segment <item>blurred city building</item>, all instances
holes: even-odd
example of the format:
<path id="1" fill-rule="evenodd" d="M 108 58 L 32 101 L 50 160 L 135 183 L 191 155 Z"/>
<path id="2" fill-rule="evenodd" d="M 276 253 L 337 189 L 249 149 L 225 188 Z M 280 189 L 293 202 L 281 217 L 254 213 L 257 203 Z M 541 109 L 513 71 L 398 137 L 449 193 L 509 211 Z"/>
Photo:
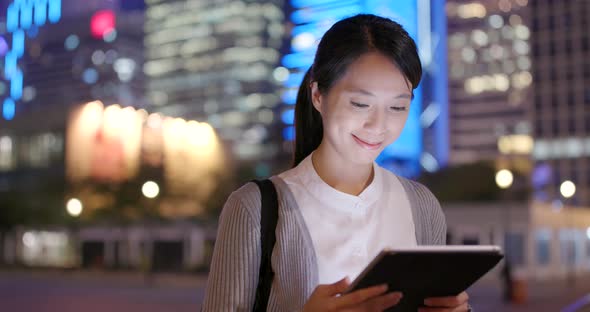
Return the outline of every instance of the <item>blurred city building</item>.
<path id="1" fill-rule="evenodd" d="M 147 78 L 147 93 L 150 111 L 159 112 L 169 116 L 205 121 L 212 125 L 228 148 L 228 153 L 238 165 L 252 166 L 257 176 L 267 176 L 288 166 L 290 154 L 282 152 L 281 148 L 283 140 L 280 134 L 277 107 L 280 102 L 276 90 L 280 82 L 275 70 L 279 64 L 286 33 L 284 1 L 205 1 L 199 2 L 184 0 L 165 1 L 147 0 L 145 31 L 146 63 L 143 68 Z"/>
<path id="2" fill-rule="evenodd" d="M 590 215 L 584 207 L 589 207 L 590 172 L 587 159 L 590 143 L 586 138 L 590 125 L 586 110 L 590 99 L 587 89 L 590 66 L 587 57 L 590 43 L 587 20 L 590 4 L 584 1 L 554 1 L 495 0 L 491 1 L 448 1 L 446 6 L 449 22 L 449 50 L 451 149 L 451 164 L 463 164 L 481 161 L 492 162 L 498 171 L 496 177 L 499 188 L 504 189 L 499 203 L 459 202 L 443 204 L 449 227 L 449 242 L 455 244 L 498 244 L 503 246 L 507 259 L 524 278 L 547 278 L 562 277 L 588 272 L 590 261 Z M 518 201 L 516 194 L 528 188 L 533 190 L 532 198 Z"/>
<path id="3" fill-rule="evenodd" d="M 482 161 L 497 162 L 498 167 L 513 167 L 522 172 L 530 172 L 530 156 L 533 146 L 531 126 L 529 111 L 532 104 L 532 66 L 530 42 L 530 15 L 527 0 L 492 0 L 488 1 L 447 1 L 446 6 L 448 25 L 449 47 L 448 53 L 450 109 L 449 113 L 450 131 L 450 161 L 453 165 Z"/>
<path id="4" fill-rule="evenodd" d="M 493 244 L 502 246 L 506 259 L 512 267 L 515 278 L 523 280 L 548 280 L 590 274 L 590 208 L 579 209 L 536 201 L 529 202 L 509 201 L 477 203 L 476 202 L 442 203 L 445 213 L 449 230 L 448 243 L 462 245 L 481 245 Z M 498 266 L 493 277 L 499 276 L 502 266 Z"/>
<path id="5" fill-rule="evenodd" d="M 576 187 L 575 195 L 571 199 L 567 199 L 567 204 L 590 206 L 590 141 L 588 137 L 590 130 L 590 64 L 590 25 L 588 18 L 590 14 L 590 2 L 586 1 L 567 0 L 565 1 L 531 1 L 529 6 L 531 11 L 532 25 L 531 38 L 532 42 L 534 82 L 535 86 L 531 116 L 533 123 L 535 142 L 533 157 L 537 168 L 532 178 L 537 198 L 544 201 L 565 200 L 560 194 L 560 187 L 564 181 L 571 181 Z"/>
<path id="6" fill-rule="evenodd" d="M 18 227 L 0 237 L 0 264 L 19 264 L 31 267 L 54 268 L 115 269 L 146 271 L 192 271 L 205 269 L 209 263 L 214 236 L 211 230 L 198 225 L 187 223 L 176 223 L 174 224 L 160 224 L 147 227 L 139 225 L 127 226 L 87 226 L 77 231 L 60 226 L 26 227 Z"/>
<path id="7" fill-rule="evenodd" d="M 207 202 L 216 188 L 220 178 L 225 173 L 221 169 L 226 167 L 223 149 L 212 127 L 207 123 L 168 117 L 157 113 L 148 114 L 144 109 L 137 110 L 130 106 L 124 108 L 117 104 L 105 107 L 100 101 L 93 101 L 73 110 L 68 121 L 66 147 L 66 174 L 69 187 L 67 196 L 81 202 L 86 216 L 110 210 L 114 219 L 123 216 L 136 221 L 144 221 L 149 216 L 158 216 L 176 218 L 202 216 L 205 212 Z M 79 207 L 76 215 L 82 211 Z"/>
<path id="8" fill-rule="evenodd" d="M 142 106 L 144 89 L 143 73 L 141 69 L 143 62 L 143 11 L 118 1 L 90 1 L 82 5 L 77 1 L 37 1 L 34 6 L 28 6 L 29 1 L 8 1 L 1 4 L 3 14 L 0 21 L 2 32 L 0 48 L 2 79 L 0 83 L 0 98 L 2 102 L 2 115 L 0 121 L 0 190 L 4 205 L 17 216 L 32 215 L 37 215 L 37 223 L 59 222 L 65 214 L 66 172 L 65 160 L 67 125 L 71 110 L 87 101 L 99 99 L 108 104 L 117 103 L 124 105 Z M 40 17 L 44 7 L 49 17 L 51 13 L 61 18 L 44 22 Z M 21 88 L 15 88 L 15 73 L 21 73 Z M 24 46 L 21 57 L 16 57 L 20 44 Z M 20 30 L 23 36 L 15 40 L 15 36 Z M 5 218 L 6 222 L 15 222 L 10 218 Z M 82 152 L 74 146 L 74 151 Z"/>
<path id="9" fill-rule="evenodd" d="M 120 103 L 124 105 L 141 105 L 143 90 L 143 73 L 140 68 L 143 63 L 143 15 L 141 11 L 124 11 L 115 6 L 113 1 L 92 1 L 86 6 L 81 6 L 76 2 L 64 0 L 61 4 L 64 14 L 58 23 L 41 26 L 31 25 L 25 32 L 25 50 L 20 61 L 15 63 L 11 52 L 5 55 L 5 76 L 18 69 L 24 73 L 23 86 L 19 103 L 16 104 L 13 116 L 24 115 L 33 115 L 40 110 L 60 111 L 71 106 L 95 99 L 100 99 L 106 103 Z M 25 124 L 19 121 L 12 123 L 3 123 L 8 127 L 12 124 Z M 4 119 L 11 119 L 7 114 L 3 114 Z M 20 12 L 23 16 L 26 9 L 21 8 Z M 23 3 L 16 0 L 12 5 L 16 7 L 15 3 Z M 14 46 L 15 42 L 11 42 L 8 46 Z M 60 122 L 65 121 L 65 115 Z"/>

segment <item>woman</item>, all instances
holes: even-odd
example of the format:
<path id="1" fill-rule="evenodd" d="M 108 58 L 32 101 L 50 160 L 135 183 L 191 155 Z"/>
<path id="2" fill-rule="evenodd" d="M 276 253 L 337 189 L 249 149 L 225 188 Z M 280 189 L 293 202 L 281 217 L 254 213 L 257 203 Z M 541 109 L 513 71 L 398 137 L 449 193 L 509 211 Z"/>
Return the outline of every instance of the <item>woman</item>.
<path id="1" fill-rule="evenodd" d="M 398 138 L 406 122 L 413 93 L 421 78 L 421 65 L 414 42 L 400 25 L 390 20 L 372 15 L 359 15 L 337 22 L 328 30 L 319 43 L 314 62 L 300 86 L 296 106 L 296 128 L 294 168 L 271 178 L 279 195 L 279 218 L 276 230 L 276 242 L 272 256 L 272 267 L 275 273 L 269 298 L 268 311 L 381 311 L 396 304 L 404 294 L 387 292 L 386 286 L 377 286 L 343 294 L 351 282 L 382 248 L 400 248 L 421 245 L 445 244 L 446 224 L 439 203 L 424 186 L 397 176 L 375 164 L 375 160 L 382 150 Z M 260 259 L 260 192 L 255 184 L 250 182 L 231 194 L 223 208 L 203 307 L 204 311 L 248 311 L 252 309 L 258 278 Z M 463 293 L 456 297 L 427 299 L 425 311 L 468 311 L 467 295 Z"/>

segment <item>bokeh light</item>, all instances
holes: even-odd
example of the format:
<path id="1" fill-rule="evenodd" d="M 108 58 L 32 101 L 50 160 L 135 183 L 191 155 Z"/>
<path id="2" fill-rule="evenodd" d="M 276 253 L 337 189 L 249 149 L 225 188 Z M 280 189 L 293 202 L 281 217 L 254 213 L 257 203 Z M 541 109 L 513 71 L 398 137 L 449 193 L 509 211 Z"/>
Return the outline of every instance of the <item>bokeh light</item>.
<path id="1" fill-rule="evenodd" d="M 560 192 L 562 196 L 566 198 L 570 198 L 574 195 L 576 191 L 576 187 L 574 183 L 572 181 L 566 180 L 560 186 Z"/>
<path id="2" fill-rule="evenodd" d="M 157 183 L 153 181 L 148 181 L 143 184 L 142 189 L 142 194 L 146 197 L 152 199 L 158 196 L 159 192 L 159 187 Z"/>
<path id="3" fill-rule="evenodd" d="M 496 184 L 497 184 L 499 188 L 505 189 L 509 188 L 512 185 L 513 181 L 513 175 L 511 171 L 506 169 L 501 169 L 503 170 L 498 171 L 495 177 Z"/>
<path id="4" fill-rule="evenodd" d="M 74 217 L 78 217 L 82 212 L 83 210 L 83 206 L 80 200 L 76 198 L 73 198 L 67 201 L 66 207 L 67 211 L 70 215 Z"/>
<path id="5" fill-rule="evenodd" d="M 96 13 L 92 16 L 90 25 L 91 29 L 91 33 L 93 37 L 100 39 L 104 39 L 104 36 L 115 29 L 116 25 L 115 15 L 113 11 L 107 10 L 103 10 Z"/>

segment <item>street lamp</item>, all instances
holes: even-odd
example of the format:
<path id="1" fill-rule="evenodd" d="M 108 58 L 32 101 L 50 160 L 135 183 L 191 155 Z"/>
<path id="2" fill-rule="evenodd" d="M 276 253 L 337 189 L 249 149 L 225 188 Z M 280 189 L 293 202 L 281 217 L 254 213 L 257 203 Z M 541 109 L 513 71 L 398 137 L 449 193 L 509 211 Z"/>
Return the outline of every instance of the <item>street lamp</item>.
<path id="1" fill-rule="evenodd" d="M 152 181 L 148 181 L 143 184 L 142 188 L 142 192 L 145 197 L 152 199 L 158 196 L 159 192 L 159 187 L 157 183 Z"/>
<path id="2" fill-rule="evenodd" d="M 571 181 L 567 180 L 562 182 L 560 186 L 560 193 L 567 203 L 567 200 L 575 195 L 576 191 L 576 185 Z M 575 257 L 575 227 L 573 223 L 573 215 L 571 209 L 566 216 L 567 220 L 570 224 L 571 228 L 569 231 L 571 240 L 568 245 L 570 254 L 571 257 Z M 571 286 L 575 283 L 575 260 L 574 258 L 573 263 L 569 263 L 569 259 L 567 259 L 570 266 L 568 270 L 568 279 Z"/>
<path id="3" fill-rule="evenodd" d="M 513 295 L 512 285 L 513 283 L 511 269 L 511 250 L 506 250 L 506 257 L 504 263 L 504 268 L 503 270 L 506 283 L 505 288 L 506 293 L 511 299 Z M 514 177 L 511 171 L 507 169 L 502 169 L 497 172 L 495 176 L 495 181 L 497 185 L 500 189 L 506 189 L 510 188 L 514 180 Z M 507 238 L 510 232 L 510 205 L 504 205 L 503 211 L 504 217 L 503 223 L 504 231 L 504 248 L 508 247 L 507 246 Z"/>
<path id="4" fill-rule="evenodd" d="M 74 217 L 78 217 L 80 215 L 83 210 L 83 206 L 80 200 L 76 198 L 71 198 L 66 204 L 66 209 L 69 214 Z"/>
<path id="5" fill-rule="evenodd" d="M 146 246 L 147 250 L 142 252 L 144 259 L 142 262 L 144 273 L 144 278 L 146 282 L 151 282 L 151 272 L 153 268 L 152 265 L 154 248 L 153 244 L 154 244 L 152 236 L 150 231 L 145 231 Z M 156 203 L 154 199 L 158 196 L 160 190 L 158 184 L 153 181 L 146 181 L 142 186 L 142 193 L 148 200 L 146 206 L 148 214 L 154 213 Z"/>

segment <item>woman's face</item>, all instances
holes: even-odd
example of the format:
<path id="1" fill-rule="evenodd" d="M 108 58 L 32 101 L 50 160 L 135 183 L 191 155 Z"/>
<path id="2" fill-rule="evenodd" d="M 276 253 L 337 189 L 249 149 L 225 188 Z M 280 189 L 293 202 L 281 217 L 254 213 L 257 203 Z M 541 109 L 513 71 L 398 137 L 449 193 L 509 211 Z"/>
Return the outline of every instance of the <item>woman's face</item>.
<path id="1" fill-rule="evenodd" d="M 412 93 L 411 85 L 399 69 L 388 59 L 379 53 L 366 53 L 350 65 L 343 77 L 334 84 L 327 94 L 321 94 L 318 89 L 316 81 L 312 85 L 312 98 L 314 107 L 319 111 L 322 117 L 324 132 L 323 139 L 320 147 L 333 159 L 345 160 L 357 164 L 365 164 L 372 163 L 384 148 L 396 140 L 402 131 L 408 116 Z"/>

